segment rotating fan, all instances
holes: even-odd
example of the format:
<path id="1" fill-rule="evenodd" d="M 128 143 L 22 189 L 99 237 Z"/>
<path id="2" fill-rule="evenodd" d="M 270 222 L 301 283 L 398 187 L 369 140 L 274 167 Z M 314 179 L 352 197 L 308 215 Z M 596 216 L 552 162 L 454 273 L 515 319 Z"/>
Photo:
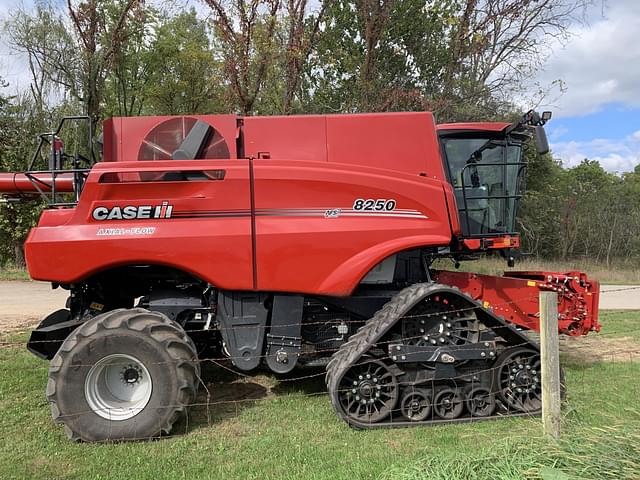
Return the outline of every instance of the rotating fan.
<path id="1" fill-rule="evenodd" d="M 195 118 L 182 116 L 169 119 L 155 126 L 142 141 L 138 155 L 138 160 L 178 160 L 201 159 L 230 159 L 230 153 L 225 139 L 208 123 Z"/>

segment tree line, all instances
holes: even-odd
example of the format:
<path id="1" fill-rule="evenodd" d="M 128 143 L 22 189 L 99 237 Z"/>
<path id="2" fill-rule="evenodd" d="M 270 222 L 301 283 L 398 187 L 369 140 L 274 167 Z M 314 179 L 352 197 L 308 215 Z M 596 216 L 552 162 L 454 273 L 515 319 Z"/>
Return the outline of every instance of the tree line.
<path id="1" fill-rule="evenodd" d="M 527 190 L 519 212 L 518 224 L 525 248 L 523 250 L 541 258 L 578 260 L 576 267 L 581 259 L 602 263 L 609 267 L 622 265 L 634 269 L 640 258 L 640 166 L 636 166 L 635 171 L 618 174 L 607 172 L 597 161 L 585 159 L 577 166 L 563 169 L 559 161 L 554 161 L 550 154 L 540 157 L 534 157 L 529 160 L 527 176 Z"/>
<path id="2" fill-rule="evenodd" d="M 49 131 L 64 114 L 88 114 L 97 132 L 103 119 L 114 116 L 210 113 L 269 114 L 347 113 L 371 111 L 432 110 L 440 122 L 514 119 L 520 114 L 510 100 L 525 89 L 525 83 L 547 58 L 549 43 L 568 38 L 568 26 L 580 19 L 591 0 L 309 0 L 203 0 L 186 8 L 169 1 L 164 3 L 139 0 L 69 0 L 64 4 L 51 0 L 38 0 L 32 9 L 16 8 L 3 23 L 2 34 L 9 44 L 26 58 L 30 79 L 15 96 L 0 96 L 0 170 L 24 170 L 38 132 Z M 634 195 L 638 191 L 636 173 L 615 176 L 589 161 L 568 171 L 548 157 L 530 157 L 529 189 L 520 213 L 520 225 L 526 245 L 534 254 L 547 257 L 594 256 L 606 262 L 634 253 L 632 210 L 621 203 L 619 194 Z M 0 262 L 22 262 L 22 244 L 42 205 L 0 205 Z M 617 234 L 609 234 L 611 221 Z"/>

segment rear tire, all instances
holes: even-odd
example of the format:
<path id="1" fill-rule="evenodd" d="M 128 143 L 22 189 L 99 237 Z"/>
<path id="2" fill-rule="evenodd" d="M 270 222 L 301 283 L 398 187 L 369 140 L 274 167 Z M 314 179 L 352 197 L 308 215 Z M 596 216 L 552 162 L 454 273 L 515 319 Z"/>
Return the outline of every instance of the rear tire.
<path id="1" fill-rule="evenodd" d="M 187 407 L 195 398 L 200 372 L 195 346 L 181 326 L 159 313 L 139 308 L 114 310 L 92 318 L 69 335 L 51 362 L 46 393 L 54 421 L 62 423 L 68 436 L 73 440 L 94 441 L 146 439 L 169 433 L 176 421 L 185 415 Z"/>

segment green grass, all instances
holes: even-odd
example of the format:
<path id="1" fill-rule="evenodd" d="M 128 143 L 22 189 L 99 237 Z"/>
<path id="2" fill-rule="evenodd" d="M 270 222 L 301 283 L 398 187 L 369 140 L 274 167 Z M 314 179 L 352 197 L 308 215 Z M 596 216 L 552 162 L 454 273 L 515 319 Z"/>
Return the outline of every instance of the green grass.
<path id="1" fill-rule="evenodd" d="M 636 479 L 640 477 L 640 411 L 637 402 L 640 397 L 640 362 L 603 362 L 592 364 L 573 359 L 566 366 L 568 397 L 563 413 L 563 437 L 558 444 L 542 437 L 540 418 L 509 419 L 471 424 L 392 430 L 354 431 L 336 417 L 325 394 L 321 375 L 300 382 L 280 382 L 265 374 L 235 381 L 222 371 L 208 371 L 208 385 L 212 402 L 235 399 L 240 395 L 258 399 L 218 406 L 193 408 L 188 423 L 179 424 L 179 432 L 189 432 L 158 441 L 115 444 L 75 444 L 68 441 L 61 427 L 53 424 L 44 394 L 48 364 L 18 347 L 0 348 L 0 478 L 87 479 L 115 478 L 124 479 L 198 478 L 253 479 L 359 479 L 363 478 L 402 479 L 513 479 L 536 478 Z M 609 335 L 628 335 L 628 327 L 640 321 L 640 312 L 611 312 L 603 315 L 604 330 Z M 4 341 L 25 341 L 26 335 L 9 335 Z M 202 392 L 198 400 L 207 401 Z"/>
<path id="2" fill-rule="evenodd" d="M 25 281 L 31 280 L 30 279 L 28 272 L 24 269 L 11 266 L 7 266 L 0 268 L 0 281 L 12 281 L 16 280 Z"/>
<path id="3" fill-rule="evenodd" d="M 474 261 L 461 262 L 460 270 L 491 275 L 501 275 L 505 272 L 512 271 L 547 271 L 558 272 L 579 271 L 587 273 L 590 277 L 599 281 L 603 284 L 627 285 L 632 284 L 640 285 L 640 266 L 632 263 L 617 263 L 608 268 L 605 264 L 582 259 L 559 261 L 527 258 L 516 262 L 515 267 L 509 268 L 505 260 L 497 256 L 484 258 Z M 454 270 L 453 263 L 447 259 L 441 259 L 436 262 L 435 267 L 448 270 Z"/>
<path id="4" fill-rule="evenodd" d="M 609 336 L 628 337 L 638 340 L 638 345 L 640 348 L 640 312 L 620 310 L 605 310 L 599 312 L 599 321 L 602 326 L 601 334 Z M 632 292 L 633 295 L 637 295 L 637 292 Z"/>

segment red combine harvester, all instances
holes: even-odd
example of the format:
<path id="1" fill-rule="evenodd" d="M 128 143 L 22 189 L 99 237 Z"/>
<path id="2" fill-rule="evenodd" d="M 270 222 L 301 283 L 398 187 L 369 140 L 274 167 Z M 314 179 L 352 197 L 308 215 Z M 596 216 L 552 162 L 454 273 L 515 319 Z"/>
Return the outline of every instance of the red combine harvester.
<path id="1" fill-rule="evenodd" d="M 55 420 L 64 424 L 69 437 L 86 441 L 145 438 L 168 432 L 195 399 L 200 373 L 199 359 L 226 356 L 240 372 L 265 368 L 282 375 L 300 367 L 325 367 L 329 396 L 338 416 L 354 427 L 407 426 L 536 413 L 541 409 L 540 359 L 538 346 L 522 331 L 539 329 L 538 294 L 545 289 L 559 292 L 559 332 L 575 336 L 597 331 L 598 283 L 577 272 L 509 272 L 509 276 L 497 277 L 434 269 L 434 261 L 449 257 L 455 264 L 491 251 L 501 252 L 510 264 L 520 244 L 514 218 L 524 187 L 523 145 L 535 131 L 538 151 L 548 150 L 542 126 L 551 115 L 529 112 L 517 123 L 476 123 L 436 125 L 431 113 L 409 113 L 274 117 L 202 116 L 115 118 L 104 122 L 100 162 L 65 153 L 59 131 L 42 136 L 41 146 L 50 144 L 49 169 L 18 174 L 0 174 L 0 188 L 9 201 L 45 196 L 50 204 L 24 244 L 30 276 L 70 291 L 66 307 L 47 316 L 32 334 L 27 348 L 38 356 L 51 360 L 46 394 Z M 87 148 L 94 150 L 90 131 Z"/>

